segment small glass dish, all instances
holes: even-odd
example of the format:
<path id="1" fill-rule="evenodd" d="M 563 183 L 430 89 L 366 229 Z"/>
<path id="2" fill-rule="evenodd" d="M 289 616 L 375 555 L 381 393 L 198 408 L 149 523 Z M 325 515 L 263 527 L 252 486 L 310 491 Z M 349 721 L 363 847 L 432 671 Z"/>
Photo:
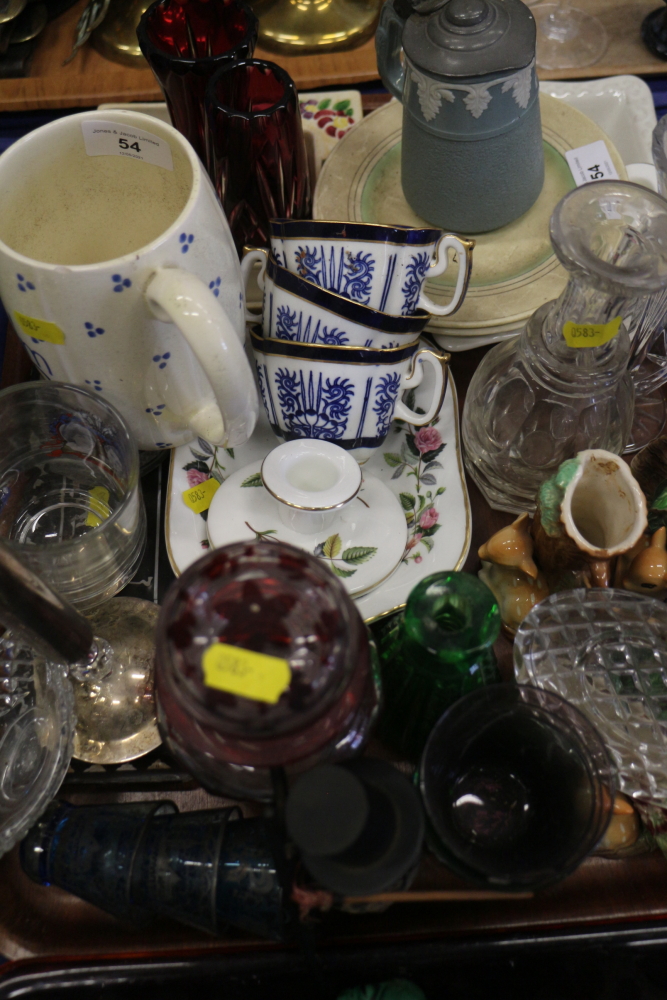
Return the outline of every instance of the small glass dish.
<path id="1" fill-rule="evenodd" d="M 531 687 L 500 684 L 482 688 L 460 700 L 440 718 L 425 747 L 418 776 L 427 816 L 427 842 L 436 856 L 454 872 L 486 888 L 517 892 L 539 890 L 569 875 L 596 846 L 606 829 L 612 815 L 616 776 L 604 743 L 590 722 L 576 709 L 557 695 Z"/>
<path id="2" fill-rule="evenodd" d="M 19 635 L 6 630 L 0 639 L 0 857 L 22 838 L 44 810 L 52 797 L 57 793 L 70 761 L 75 720 L 72 688 L 66 677 L 65 668 L 47 660 L 31 648 Z"/>

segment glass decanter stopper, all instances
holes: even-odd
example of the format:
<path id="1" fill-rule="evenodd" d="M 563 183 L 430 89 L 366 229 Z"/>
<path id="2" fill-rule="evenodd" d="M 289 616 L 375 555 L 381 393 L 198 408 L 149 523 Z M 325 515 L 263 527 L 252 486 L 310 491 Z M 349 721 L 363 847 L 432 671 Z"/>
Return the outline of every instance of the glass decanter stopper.
<path id="1" fill-rule="evenodd" d="M 537 489 L 566 460 L 584 449 L 601 448 L 620 455 L 627 444 L 633 419 L 634 389 L 627 365 L 633 360 L 632 341 L 644 324 L 650 299 L 667 287 L 667 202 L 654 192 L 624 181 L 601 181 L 572 190 L 560 201 L 551 218 L 550 235 L 556 255 L 571 276 L 561 296 L 536 310 L 520 337 L 499 345 L 487 354 L 474 375 L 466 399 L 462 427 L 467 469 L 492 507 L 518 513 L 534 509 Z"/>
<path id="2" fill-rule="evenodd" d="M 384 743 L 409 760 L 417 761 L 434 725 L 447 708 L 464 695 L 486 684 L 497 683 L 500 679 L 492 646 L 499 634 L 501 622 L 498 606 L 490 589 L 473 575 L 452 571 L 436 573 L 423 579 L 410 593 L 404 613 L 374 628 L 380 658 L 384 706 L 379 725 L 379 735 Z"/>

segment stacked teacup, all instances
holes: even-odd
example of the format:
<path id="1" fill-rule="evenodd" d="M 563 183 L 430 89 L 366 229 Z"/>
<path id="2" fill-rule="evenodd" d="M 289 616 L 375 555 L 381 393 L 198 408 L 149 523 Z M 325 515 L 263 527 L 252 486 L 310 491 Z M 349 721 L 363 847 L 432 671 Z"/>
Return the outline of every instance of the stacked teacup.
<path id="1" fill-rule="evenodd" d="M 305 437 L 326 439 L 348 450 L 362 464 L 382 445 L 393 419 L 402 419 L 417 427 L 430 423 L 440 410 L 446 389 L 447 356 L 420 346 L 419 339 L 432 313 L 442 315 L 455 311 L 463 301 L 471 270 L 472 241 L 431 229 L 416 229 L 368 224 L 272 219 L 271 251 L 250 249 L 241 263 L 246 286 L 254 263 L 261 262 L 258 283 L 264 297 L 261 316 L 247 312 L 248 321 L 262 320 L 250 332 L 262 399 L 273 432 L 284 441 Z M 445 307 L 431 303 L 422 290 L 426 279 L 442 273 L 448 267 L 450 247 L 458 254 L 458 274 L 453 300 Z M 403 391 L 419 387 L 424 377 L 424 364 L 433 368 L 432 392 L 418 413 L 402 401 Z"/>

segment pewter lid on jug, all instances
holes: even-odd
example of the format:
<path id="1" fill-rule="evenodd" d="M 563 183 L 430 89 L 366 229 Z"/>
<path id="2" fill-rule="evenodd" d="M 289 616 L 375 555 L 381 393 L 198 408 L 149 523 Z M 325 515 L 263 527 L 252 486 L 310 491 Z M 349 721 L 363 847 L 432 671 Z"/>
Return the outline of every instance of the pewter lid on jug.
<path id="1" fill-rule="evenodd" d="M 468 77 L 481 76 L 523 68 L 534 58 L 536 33 L 534 16 L 522 0 L 422 0 L 412 4 L 413 12 L 406 22 L 402 40 L 405 54 L 413 65 L 441 76 Z"/>

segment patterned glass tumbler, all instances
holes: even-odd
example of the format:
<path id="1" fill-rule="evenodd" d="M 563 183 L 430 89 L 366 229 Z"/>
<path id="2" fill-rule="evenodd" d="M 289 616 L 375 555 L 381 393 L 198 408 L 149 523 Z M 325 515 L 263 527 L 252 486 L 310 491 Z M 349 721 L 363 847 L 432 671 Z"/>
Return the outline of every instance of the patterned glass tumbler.
<path id="1" fill-rule="evenodd" d="M 386 625 L 380 623 L 375 630 L 381 666 L 384 706 L 379 725 L 379 735 L 384 743 L 413 762 L 417 761 L 432 729 L 443 712 L 464 695 L 480 687 L 500 680 L 493 648 L 501 627 L 500 613 L 495 598 L 487 586 L 469 573 L 447 571 L 427 576 L 411 591 L 403 615 L 396 616 Z"/>
<path id="2" fill-rule="evenodd" d="M 271 769 L 285 767 L 289 774 L 298 773 L 324 761 L 335 762 L 361 751 L 377 714 L 379 693 L 372 644 L 357 608 L 342 585 L 318 558 L 283 542 L 246 541 L 214 549 L 187 569 L 172 585 L 165 598 L 158 627 L 156 674 L 159 727 L 172 754 L 213 794 L 270 801 L 273 793 Z"/>
<path id="3" fill-rule="evenodd" d="M 190 142 L 202 161 L 206 164 L 206 147 L 204 97 L 207 85 L 215 71 L 252 56 L 257 39 L 258 21 L 249 6 L 241 0 L 159 0 L 145 11 L 136 30 L 141 50 L 154 73 L 164 94 L 173 124 Z"/>
<path id="4" fill-rule="evenodd" d="M 269 220 L 273 218 L 306 218 L 311 212 L 311 188 L 297 92 L 294 83 L 287 73 L 275 64 L 254 59 L 220 69 L 211 80 L 206 92 L 209 171 L 227 216 L 239 253 L 246 243 L 257 247 L 270 245 Z"/>

